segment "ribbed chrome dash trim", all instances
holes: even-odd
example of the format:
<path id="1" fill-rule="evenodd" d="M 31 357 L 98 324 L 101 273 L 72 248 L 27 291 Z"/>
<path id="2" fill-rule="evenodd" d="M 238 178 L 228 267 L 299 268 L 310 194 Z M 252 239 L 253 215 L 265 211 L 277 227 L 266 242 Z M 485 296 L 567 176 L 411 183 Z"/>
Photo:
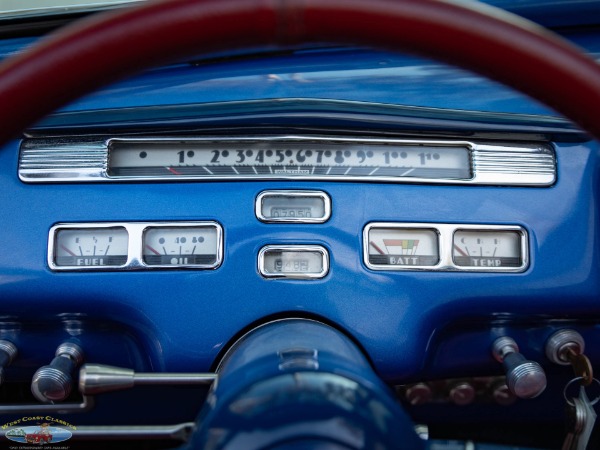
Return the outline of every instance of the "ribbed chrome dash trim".
<path id="1" fill-rule="evenodd" d="M 108 164 L 108 152 L 105 142 L 72 144 L 55 144 L 48 142 L 32 142 L 25 139 L 21 147 L 19 162 L 19 175 L 22 181 L 35 182 L 44 182 L 62 180 L 78 181 L 78 179 L 97 179 L 105 176 Z"/>
<path id="2" fill-rule="evenodd" d="M 555 183 L 557 170 L 555 153 L 551 144 L 538 142 L 505 142 L 483 143 L 449 139 L 443 140 L 354 137 L 326 135 L 275 135 L 234 137 L 224 136 L 200 137 L 143 137 L 87 138 L 67 137 L 27 138 L 22 141 L 19 163 L 19 177 L 24 182 L 31 183 L 88 182 L 209 181 L 258 180 L 298 180 L 377 182 L 432 184 L 528 186 L 549 186 Z M 109 172 L 111 141 L 122 144 L 153 145 L 163 144 L 176 149 L 178 145 L 207 148 L 212 142 L 222 147 L 230 142 L 234 146 L 244 142 L 277 145 L 288 142 L 303 143 L 310 149 L 332 145 L 388 145 L 398 147 L 464 148 L 469 153 L 470 169 L 464 177 L 425 174 L 421 177 L 405 174 L 395 175 L 376 173 L 377 167 L 371 173 L 345 174 L 314 173 L 314 169 L 302 174 L 274 174 L 270 172 L 239 173 L 234 164 L 229 173 L 215 173 L 202 167 L 191 174 L 175 178 L 135 167 L 124 174 Z"/>

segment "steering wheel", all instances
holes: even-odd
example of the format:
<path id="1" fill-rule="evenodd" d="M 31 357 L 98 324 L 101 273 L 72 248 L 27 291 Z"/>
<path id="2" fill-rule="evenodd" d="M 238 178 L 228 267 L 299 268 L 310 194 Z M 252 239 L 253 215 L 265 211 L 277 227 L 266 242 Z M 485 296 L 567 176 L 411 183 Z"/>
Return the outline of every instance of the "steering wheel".
<path id="1" fill-rule="evenodd" d="M 0 99 L 1 111 L 0 144 L 5 143 L 48 113 L 92 90 L 140 70 L 204 53 L 236 48 L 305 43 L 334 43 L 373 46 L 418 53 L 475 71 L 513 87 L 552 107 L 594 136 L 600 137 L 600 67 L 574 47 L 536 25 L 484 5 L 460 5 L 442 0 L 160 0 L 89 17 L 63 29 L 15 57 L 9 59 L 0 65 Z"/>

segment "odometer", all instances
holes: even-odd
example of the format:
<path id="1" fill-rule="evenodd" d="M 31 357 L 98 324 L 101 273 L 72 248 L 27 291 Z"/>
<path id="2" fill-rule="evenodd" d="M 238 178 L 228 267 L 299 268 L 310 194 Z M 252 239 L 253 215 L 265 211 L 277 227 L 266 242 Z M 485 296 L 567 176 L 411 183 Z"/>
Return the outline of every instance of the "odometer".
<path id="1" fill-rule="evenodd" d="M 323 278 L 329 272 L 329 259 L 327 250 L 321 246 L 315 245 L 299 245 L 285 246 L 274 245 L 264 247 L 259 254 L 258 261 L 259 271 L 264 278 L 270 278 L 306 279 L 306 280 Z"/>

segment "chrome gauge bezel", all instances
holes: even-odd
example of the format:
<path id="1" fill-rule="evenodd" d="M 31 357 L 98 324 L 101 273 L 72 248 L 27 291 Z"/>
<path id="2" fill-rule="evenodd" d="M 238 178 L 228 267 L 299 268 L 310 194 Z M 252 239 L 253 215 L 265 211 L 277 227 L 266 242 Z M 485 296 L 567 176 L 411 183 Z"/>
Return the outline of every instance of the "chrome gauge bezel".
<path id="1" fill-rule="evenodd" d="M 315 280 L 323 278 L 329 273 L 329 253 L 327 249 L 319 245 L 267 245 L 262 248 L 258 255 L 258 271 L 263 278 L 270 279 L 283 279 L 306 280 Z M 270 251 L 301 252 L 311 252 L 320 253 L 322 260 L 322 270 L 318 273 L 283 273 L 279 274 L 266 271 L 265 266 L 265 255 Z"/>
<path id="2" fill-rule="evenodd" d="M 526 271 L 529 266 L 529 242 L 527 230 L 523 226 L 514 225 L 460 224 L 420 223 L 380 222 L 373 222 L 366 225 L 363 231 L 363 262 L 368 269 L 375 271 L 440 271 L 519 273 Z M 438 250 L 439 260 L 437 264 L 432 266 L 412 266 L 394 265 L 372 264 L 369 260 L 369 232 L 374 229 L 423 230 L 431 230 L 436 232 L 438 236 Z M 483 232 L 498 231 L 516 232 L 520 238 L 519 248 L 521 255 L 521 264 L 517 267 L 485 267 L 459 266 L 454 262 L 453 253 L 454 236 L 457 231 L 479 231 Z"/>
<path id="3" fill-rule="evenodd" d="M 239 137 L 216 136 L 212 137 L 115 137 L 107 138 L 49 137 L 26 138 L 21 143 L 18 177 L 25 183 L 56 183 L 135 182 L 156 181 L 175 182 L 246 181 L 269 180 L 368 182 L 473 185 L 538 186 L 552 186 L 556 180 L 556 159 L 554 149 L 549 143 L 533 141 L 529 142 L 474 142 L 457 139 L 413 139 L 310 135 L 286 135 L 252 136 Z M 204 174 L 168 176 L 142 174 L 114 176 L 110 174 L 111 146 L 127 144 L 144 145 L 206 145 L 211 143 L 222 145 L 259 143 L 271 145 L 302 144 L 308 147 L 331 144 L 338 145 L 379 145 L 402 146 L 461 148 L 469 152 L 471 176 L 466 178 L 447 178 L 436 176 L 422 178 L 405 175 L 399 176 L 374 176 L 367 174 L 345 174 L 333 175 L 312 173 L 302 174 L 279 174 L 239 173 L 234 165 L 231 174 L 221 175 L 206 170 Z"/>
<path id="4" fill-rule="evenodd" d="M 331 199 L 328 194 L 322 191 L 300 190 L 264 190 L 257 196 L 255 204 L 255 212 L 256 216 L 261 222 L 268 223 L 298 223 L 317 224 L 327 222 L 331 216 Z M 281 217 L 277 218 L 265 216 L 263 210 L 264 200 L 269 197 L 281 197 L 304 198 L 318 198 L 323 201 L 324 213 L 322 217 L 313 217 L 309 218 L 303 217 Z"/>
<path id="5" fill-rule="evenodd" d="M 223 227 L 216 221 L 179 221 L 177 222 L 112 222 L 90 223 L 58 223 L 49 230 L 47 261 L 49 268 L 53 271 L 120 271 L 143 270 L 177 270 L 181 269 L 208 270 L 217 269 L 223 262 Z M 144 262 L 144 256 L 143 252 L 145 231 L 155 228 L 196 228 L 210 227 L 216 229 L 216 258 L 214 263 L 208 264 L 149 265 Z M 98 229 L 108 229 L 111 228 L 124 228 L 128 234 L 128 248 L 127 261 L 121 266 L 62 266 L 55 263 L 57 235 L 59 231 L 79 229 L 87 230 Z"/>

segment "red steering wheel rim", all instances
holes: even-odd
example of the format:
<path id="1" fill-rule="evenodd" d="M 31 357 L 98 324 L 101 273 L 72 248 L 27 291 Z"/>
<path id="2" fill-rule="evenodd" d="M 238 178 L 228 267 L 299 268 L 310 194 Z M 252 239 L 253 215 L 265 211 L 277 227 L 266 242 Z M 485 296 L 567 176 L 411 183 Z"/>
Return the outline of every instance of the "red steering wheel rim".
<path id="1" fill-rule="evenodd" d="M 236 48 L 303 43 L 324 43 L 357 44 L 413 52 L 444 61 L 485 75 L 528 94 L 572 120 L 595 137 L 600 137 L 600 67 L 574 47 L 533 24 L 488 7 L 467 7 L 440 0 L 158 0 L 134 7 L 94 16 L 63 29 L 19 55 L 4 62 L 0 67 L 0 100 L 2 119 L 0 130 L 0 144 L 5 143 L 44 116 L 74 99 L 103 85 L 149 67 L 204 53 Z"/>

